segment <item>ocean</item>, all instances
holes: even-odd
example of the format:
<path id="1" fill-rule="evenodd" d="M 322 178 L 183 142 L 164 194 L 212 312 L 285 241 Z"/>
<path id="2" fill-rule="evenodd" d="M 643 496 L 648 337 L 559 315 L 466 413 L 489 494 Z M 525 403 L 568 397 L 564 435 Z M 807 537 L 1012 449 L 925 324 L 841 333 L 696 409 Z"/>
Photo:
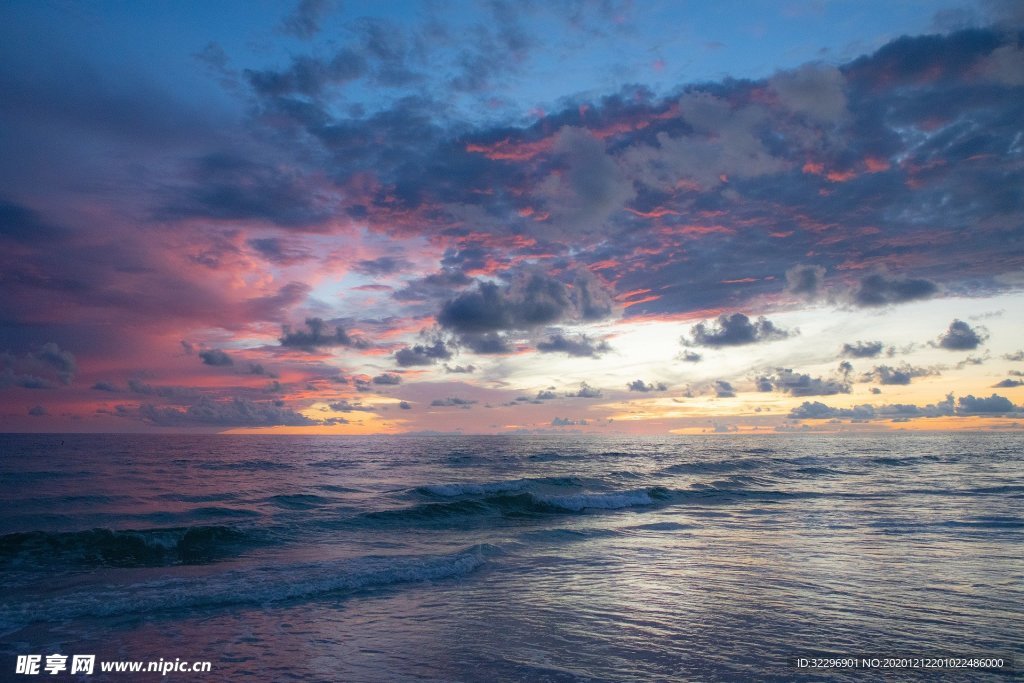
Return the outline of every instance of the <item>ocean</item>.
<path id="1" fill-rule="evenodd" d="M 1007 680 L 1020 673 L 1024 654 L 1024 437 L 1008 434 L 673 436 L 669 437 L 506 436 L 338 437 L 325 436 L 0 435 L 0 680 L 167 681 L 630 681 L 878 680 L 879 670 L 800 668 L 799 658 L 1004 658 L 1001 670 L 909 668 L 887 674 L 893 680 Z M 28 655 L 95 655 L 95 673 L 18 674 Z M 210 662 L 211 672 L 132 673 L 100 671 L 101 661 Z"/>

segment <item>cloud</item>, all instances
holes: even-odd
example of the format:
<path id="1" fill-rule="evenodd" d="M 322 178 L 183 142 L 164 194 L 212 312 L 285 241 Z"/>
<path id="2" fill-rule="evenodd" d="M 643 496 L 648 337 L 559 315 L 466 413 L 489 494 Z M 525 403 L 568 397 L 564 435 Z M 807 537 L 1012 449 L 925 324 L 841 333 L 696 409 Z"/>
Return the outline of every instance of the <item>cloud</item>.
<path id="1" fill-rule="evenodd" d="M 339 399 L 338 401 L 327 404 L 331 410 L 338 412 L 352 412 L 357 411 L 372 412 L 375 408 L 368 406 L 366 406 L 358 402 L 352 403 L 347 399 Z"/>
<path id="2" fill-rule="evenodd" d="M 248 365 L 247 372 L 249 375 L 264 376 L 272 378 L 276 378 L 277 374 L 266 369 L 262 364 L 250 362 Z"/>
<path id="3" fill-rule="evenodd" d="M 23 243 L 40 242 L 46 243 L 67 235 L 67 231 L 59 226 L 52 225 L 44 220 L 36 211 L 18 204 L 6 201 L 0 196 L 0 241 L 5 239 Z"/>
<path id="4" fill-rule="evenodd" d="M 600 398 L 602 395 L 602 391 L 589 385 L 588 383 L 582 382 L 579 389 L 575 392 L 565 394 L 567 397 L 582 398 Z M 538 398 L 540 398 L 540 394 L 538 394 Z"/>
<path id="5" fill-rule="evenodd" d="M 510 353 L 514 350 L 507 338 L 499 334 L 492 332 L 487 333 L 465 333 L 459 336 L 459 343 L 475 353 L 483 355 L 506 354 Z"/>
<path id="6" fill-rule="evenodd" d="M 302 39 L 308 40 L 320 31 L 320 22 L 331 6 L 330 0 L 299 0 L 298 4 L 293 12 L 283 19 L 280 27 L 282 32 L 290 34 Z"/>
<path id="7" fill-rule="evenodd" d="M 550 389 L 538 391 L 536 398 L 538 400 L 549 400 L 558 398 L 558 394 L 554 390 Z"/>
<path id="8" fill-rule="evenodd" d="M 412 406 L 409 402 L 405 401 L 401 401 L 399 404 L 399 408 L 403 410 L 411 410 Z"/>
<path id="9" fill-rule="evenodd" d="M 515 293 L 501 291 L 495 283 L 479 282 L 477 290 L 464 293 L 444 305 L 437 319 L 441 326 L 465 333 L 483 333 L 514 329 L 527 329 L 560 321 L 569 312 L 571 303 L 564 285 L 555 280 L 537 274 L 530 276 L 525 286 Z"/>
<path id="10" fill-rule="evenodd" d="M 475 372 L 476 366 L 470 364 L 465 366 L 461 365 L 451 366 L 445 364 L 444 368 L 446 373 L 459 374 L 470 374 Z"/>
<path id="11" fill-rule="evenodd" d="M 918 278 L 891 278 L 881 272 L 862 277 L 858 288 L 853 295 L 853 301 L 856 305 L 864 307 L 879 307 L 930 298 L 938 291 L 937 285 L 929 280 Z"/>
<path id="12" fill-rule="evenodd" d="M 540 183 L 537 192 L 551 216 L 550 223 L 545 225 L 545 231 L 556 230 L 565 235 L 575 235 L 601 232 L 610 216 L 636 196 L 633 182 L 615 158 L 607 153 L 606 144 L 585 128 L 566 126 L 556 135 L 552 150 L 553 155 L 561 167 L 561 172 L 549 175 Z"/>
<path id="13" fill-rule="evenodd" d="M 717 398 L 728 398 L 735 397 L 736 395 L 734 388 L 729 381 L 722 380 L 716 380 L 714 384 L 714 388 Z"/>
<path id="14" fill-rule="evenodd" d="M 872 341 L 870 342 L 858 341 L 852 344 L 848 343 L 844 343 L 840 355 L 851 358 L 872 358 L 878 356 L 883 350 L 883 343 L 880 341 Z"/>
<path id="15" fill-rule="evenodd" d="M 412 263 L 404 259 L 391 256 L 382 256 L 374 259 L 358 261 L 352 265 L 352 269 L 357 272 L 365 275 L 378 276 L 389 275 L 412 267 Z"/>
<path id="16" fill-rule="evenodd" d="M 33 389 L 49 389 L 61 385 L 71 385 L 78 370 L 74 355 L 62 349 L 54 342 L 47 342 L 37 349 L 18 356 L 9 352 L 0 352 L 0 387 L 11 386 Z"/>
<path id="17" fill-rule="evenodd" d="M 703 357 L 701 354 L 688 350 L 684 350 L 677 358 L 685 362 L 696 363 L 701 361 Z"/>
<path id="18" fill-rule="evenodd" d="M 313 257 L 308 251 L 279 237 L 269 237 L 267 238 L 256 238 L 248 240 L 247 244 L 252 248 L 263 258 L 273 263 L 284 265 L 291 265 L 309 260 Z"/>
<path id="19" fill-rule="evenodd" d="M 995 388 L 1014 388 L 1024 386 L 1024 381 L 1007 378 L 992 386 Z"/>
<path id="20" fill-rule="evenodd" d="M 458 334 L 460 344 L 479 354 L 500 354 L 512 352 L 509 340 L 499 333 L 504 331 L 527 330 L 567 320 L 591 320 L 607 314 L 611 311 L 608 295 L 591 280 L 578 276 L 571 292 L 561 281 L 533 272 L 505 289 L 492 282 L 478 282 L 476 290 L 466 291 L 445 303 L 436 318 L 439 325 Z M 540 352 L 564 352 L 568 354 L 595 356 L 610 349 L 605 342 L 593 344 L 585 338 L 575 341 L 557 335 L 549 340 L 538 345 Z"/>
<path id="21" fill-rule="evenodd" d="M 158 407 L 151 404 L 143 404 L 139 409 L 139 415 L 146 421 L 158 426 L 171 427 L 251 427 L 274 426 L 302 426 L 321 424 L 301 414 L 271 402 L 254 402 L 247 399 L 236 398 L 228 401 L 216 401 L 207 397 L 201 397 L 197 402 L 184 409 L 169 407 Z"/>
<path id="22" fill-rule="evenodd" d="M 769 80 L 769 86 L 776 95 L 780 104 L 791 111 L 825 123 L 836 123 L 847 117 L 847 99 L 844 91 L 845 80 L 840 70 L 833 66 L 819 63 L 808 63 L 795 69 L 779 72 Z"/>
<path id="23" fill-rule="evenodd" d="M 401 383 L 402 379 L 399 375 L 391 373 L 385 373 L 373 377 L 372 380 L 373 384 L 382 385 L 397 385 Z"/>
<path id="24" fill-rule="evenodd" d="M 811 300 L 818 298 L 822 292 L 826 269 L 820 266 L 797 265 L 787 270 L 785 274 L 787 284 L 786 289 L 789 293 Z"/>
<path id="25" fill-rule="evenodd" d="M 199 350 L 199 357 L 203 364 L 214 366 L 230 366 L 234 364 L 233 359 L 225 352 L 219 349 Z"/>
<path id="26" fill-rule="evenodd" d="M 1016 362 L 1020 362 L 1024 361 L 1024 350 L 1020 350 L 1015 352 L 1004 354 L 1004 359 Z"/>
<path id="27" fill-rule="evenodd" d="M 564 353 L 570 356 L 598 358 L 601 354 L 611 351 L 611 347 L 603 340 L 596 343 L 592 342 L 587 336 L 581 334 L 577 340 L 568 339 L 561 334 L 555 334 L 547 340 L 537 343 L 537 350 L 542 353 Z"/>
<path id="28" fill-rule="evenodd" d="M 863 420 L 874 420 L 879 419 L 902 420 L 910 418 L 930 418 L 937 417 L 983 415 L 1014 415 L 1024 412 L 1024 406 L 1016 406 L 1007 398 L 994 394 L 989 397 L 976 397 L 969 395 L 961 397 L 956 401 L 951 393 L 941 402 L 920 406 L 909 404 L 889 404 L 877 406 L 861 405 L 849 409 L 833 408 L 819 402 L 805 402 L 799 407 L 791 411 L 790 419 L 838 419 L 845 418 Z"/>
<path id="29" fill-rule="evenodd" d="M 812 377 L 808 374 L 799 373 L 789 369 L 779 368 L 774 375 L 757 378 L 757 383 L 759 391 L 767 391 L 773 389 L 795 396 L 824 396 L 850 392 L 850 386 L 846 381 L 833 378 Z"/>
<path id="30" fill-rule="evenodd" d="M 987 332 L 981 327 L 971 328 L 969 324 L 955 318 L 950 324 L 946 332 L 939 336 L 938 346 L 948 350 L 974 350 L 988 339 Z"/>
<path id="31" fill-rule="evenodd" d="M 105 381 L 101 381 L 95 383 L 92 387 L 93 390 L 109 392 L 113 393 L 121 391 L 117 386 L 110 382 Z"/>
<path id="32" fill-rule="evenodd" d="M 429 366 L 441 361 L 451 359 L 453 354 L 441 339 L 430 345 L 419 344 L 399 350 L 395 355 L 395 360 L 400 367 Z"/>
<path id="33" fill-rule="evenodd" d="M 282 326 L 282 335 L 279 339 L 281 346 L 296 348 L 312 351 L 318 348 L 340 346 L 359 348 L 369 348 L 369 343 L 363 339 L 351 337 L 340 324 L 335 326 L 333 334 L 327 331 L 327 324 L 320 318 L 306 318 L 305 324 L 309 330 L 293 330 L 287 325 Z"/>
<path id="34" fill-rule="evenodd" d="M 684 345 L 691 344 L 701 346 L 718 347 L 743 345 L 786 338 L 790 333 L 777 327 L 769 320 L 762 316 L 752 323 L 749 317 L 740 313 L 729 315 L 720 315 L 716 324 L 698 323 L 691 329 L 692 341 L 684 337 L 681 341 Z"/>
<path id="35" fill-rule="evenodd" d="M 893 367 L 884 365 L 875 367 L 872 371 L 865 376 L 866 381 L 874 378 L 884 385 L 909 385 L 913 378 L 937 375 L 938 371 L 926 368 L 914 367 L 904 362 L 900 367 Z"/>
<path id="36" fill-rule="evenodd" d="M 449 397 L 444 399 L 433 399 L 430 405 L 434 407 L 456 407 L 467 408 L 479 402 L 477 400 L 469 399 L 464 399 L 456 397 Z"/>
<path id="37" fill-rule="evenodd" d="M 645 393 L 655 391 L 659 392 L 668 390 L 668 385 L 662 382 L 654 383 L 646 383 L 642 380 L 638 379 L 627 384 L 628 390 L 634 392 L 641 392 Z"/>
<path id="38" fill-rule="evenodd" d="M 163 397 L 180 401 L 193 399 L 198 396 L 198 390 L 189 387 L 173 386 L 153 386 L 135 378 L 128 380 L 128 388 L 131 393 L 143 395 Z"/>
<path id="39" fill-rule="evenodd" d="M 988 415 L 1018 413 L 1024 411 L 1024 407 L 1016 406 L 1008 399 L 993 393 L 990 397 L 975 397 L 971 395 L 964 396 L 959 398 L 956 411 L 958 415 Z"/>
<path id="40" fill-rule="evenodd" d="M 29 416 L 38 417 L 50 415 L 45 407 L 40 405 L 35 406 L 30 408 L 27 412 Z"/>
<path id="41" fill-rule="evenodd" d="M 329 210 L 320 197 L 309 190 L 315 184 L 298 168 L 288 169 L 274 163 L 248 159 L 229 153 L 210 153 L 190 163 L 186 172 L 188 183 L 175 189 L 158 212 L 158 218 L 166 220 L 199 218 L 223 221 L 259 221 L 287 228 L 316 229 L 330 218 Z"/>
<path id="42" fill-rule="evenodd" d="M 589 424 L 586 419 L 576 419 L 556 417 L 551 421 L 551 426 L 585 426 Z"/>

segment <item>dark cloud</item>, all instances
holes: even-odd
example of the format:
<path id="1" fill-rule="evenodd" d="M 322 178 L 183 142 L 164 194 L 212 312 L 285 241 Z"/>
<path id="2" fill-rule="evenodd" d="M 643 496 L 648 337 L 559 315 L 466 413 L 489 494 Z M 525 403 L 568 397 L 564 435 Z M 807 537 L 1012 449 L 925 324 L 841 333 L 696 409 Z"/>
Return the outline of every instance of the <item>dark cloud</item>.
<path id="1" fill-rule="evenodd" d="M 37 242 L 48 242 L 55 239 L 67 236 L 67 231 L 61 227 L 48 223 L 36 212 L 26 207 L 0 199 L 0 240 L 7 239 L 15 241 L 28 243 Z"/>
<path id="2" fill-rule="evenodd" d="M 286 112 L 296 113 L 291 107 L 298 103 L 288 96 L 299 95 L 311 98 L 317 98 L 329 87 L 339 85 L 359 78 L 366 73 L 367 64 L 364 56 L 347 47 L 338 50 L 328 60 L 304 55 L 296 57 L 287 68 L 280 70 L 245 70 L 245 77 L 255 93 L 268 99 L 267 106 L 279 105 Z M 318 116 L 315 121 L 322 124 L 322 119 Z"/>
<path id="3" fill-rule="evenodd" d="M 842 356 L 853 358 L 872 358 L 878 356 L 883 350 L 884 344 L 880 341 L 874 341 L 868 342 L 862 341 L 858 341 L 852 344 L 848 343 L 844 343 L 841 352 Z"/>
<path id="4" fill-rule="evenodd" d="M 865 379 L 870 381 L 873 378 L 878 380 L 882 385 L 906 385 L 910 384 L 913 378 L 929 376 L 938 374 L 937 370 L 925 368 L 915 367 L 905 363 L 898 367 L 883 366 L 876 366 L 871 372 L 866 375 Z"/>
<path id="5" fill-rule="evenodd" d="M 409 402 L 405 401 L 401 401 L 399 404 L 399 408 L 403 410 L 411 410 L 412 406 Z"/>
<path id="6" fill-rule="evenodd" d="M 701 354 L 688 350 L 684 350 L 678 357 L 681 361 L 687 362 L 696 363 L 701 361 L 703 357 Z"/>
<path id="7" fill-rule="evenodd" d="M 274 426 L 303 426 L 321 424 L 301 414 L 271 402 L 258 402 L 237 398 L 226 401 L 216 401 L 207 397 L 201 397 L 197 402 L 183 409 L 155 406 L 151 404 L 143 404 L 139 409 L 139 414 L 143 420 L 158 426 L 171 427 L 251 427 Z"/>
<path id="8" fill-rule="evenodd" d="M 339 400 L 328 404 L 331 409 L 337 412 L 351 412 L 358 411 L 371 412 L 375 409 L 357 402 L 353 403 L 346 399 L 341 399 Z"/>
<path id="9" fill-rule="evenodd" d="M 929 280 L 917 278 L 891 278 L 881 273 L 876 273 L 863 277 L 858 288 L 853 295 L 853 301 L 856 305 L 866 307 L 876 307 L 897 304 L 917 300 L 929 298 L 939 291 L 937 285 Z"/>
<path id="10" fill-rule="evenodd" d="M 642 380 L 638 379 L 627 384 L 627 390 L 635 392 L 641 392 L 645 393 L 655 391 L 659 392 L 668 390 L 668 385 L 662 382 L 654 383 L 646 383 Z"/>
<path id="11" fill-rule="evenodd" d="M 319 348 L 338 346 L 344 346 L 358 348 L 369 348 L 369 343 L 363 339 L 350 336 L 341 325 L 336 325 L 332 334 L 328 331 L 327 324 L 322 318 L 307 318 L 305 322 L 308 330 L 292 330 L 289 325 L 282 326 L 283 334 L 279 339 L 281 346 L 296 348 L 312 351 Z"/>
<path id="12" fill-rule="evenodd" d="M 603 340 L 595 343 L 583 334 L 577 340 L 569 339 L 560 334 L 555 334 L 547 340 L 537 343 L 537 350 L 543 353 L 564 353 L 570 356 L 598 358 L 601 354 L 611 351 L 611 347 Z"/>
<path id="13" fill-rule="evenodd" d="M 525 330 L 573 319 L 593 320 L 607 315 L 611 310 L 609 297 L 593 279 L 578 277 L 572 292 L 559 280 L 534 272 L 504 290 L 492 282 L 478 282 L 477 289 L 465 292 L 444 304 L 436 319 L 441 326 L 461 334 L 484 334 L 510 330 Z"/>
<path id="14" fill-rule="evenodd" d="M 499 334 L 492 332 L 487 333 L 465 333 L 459 336 L 459 343 L 475 353 L 483 355 L 504 354 L 510 353 L 514 350 L 507 338 Z"/>
<path id="15" fill-rule="evenodd" d="M 852 408 L 832 408 L 819 401 L 805 401 L 797 408 L 790 412 L 790 418 L 796 420 L 835 420 L 839 419 L 860 420 L 903 420 L 909 418 L 929 418 L 948 417 L 955 413 L 953 398 L 951 394 L 942 401 L 925 405 L 915 405 L 911 403 L 895 403 L 879 405 L 856 405 Z"/>
<path id="16" fill-rule="evenodd" d="M 475 372 L 476 366 L 471 364 L 464 366 L 460 365 L 452 366 L 445 364 L 444 368 L 446 373 L 459 374 L 470 374 Z"/>
<path id="17" fill-rule="evenodd" d="M 769 385 L 776 390 L 787 393 L 793 396 L 824 396 L 850 392 L 850 386 L 846 381 L 834 378 L 813 377 L 808 374 L 799 373 L 789 369 L 779 368 L 774 375 L 757 378 L 758 390 L 766 391 Z"/>
<path id="18" fill-rule="evenodd" d="M 138 379 L 134 378 L 128 381 L 128 388 L 131 393 L 150 396 L 157 396 L 178 401 L 188 401 L 198 397 L 198 390 L 189 387 L 173 386 L 153 386 Z"/>
<path id="19" fill-rule="evenodd" d="M 263 258 L 271 262 L 283 265 L 290 265 L 311 259 L 312 255 L 308 251 L 281 238 L 274 237 L 256 238 L 248 240 L 247 244 L 252 248 Z"/>
<path id="20" fill-rule="evenodd" d="M 1016 362 L 1020 362 L 1024 361 L 1024 350 L 1020 350 L 1012 353 L 1004 354 L 1004 359 Z"/>
<path id="21" fill-rule="evenodd" d="M 395 355 L 395 359 L 398 365 L 403 367 L 422 366 L 428 366 L 444 360 L 450 360 L 453 354 L 441 339 L 430 345 L 419 344 L 399 350 Z"/>
<path id="22" fill-rule="evenodd" d="M 444 399 L 433 399 L 430 405 L 434 407 L 458 407 L 467 408 L 479 402 L 471 399 L 464 399 L 456 397 L 449 397 Z"/>
<path id="23" fill-rule="evenodd" d="M 382 385 L 397 385 L 401 383 L 402 379 L 400 375 L 389 373 L 385 373 L 373 377 L 372 380 L 373 384 Z"/>
<path id="24" fill-rule="evenodd" d="M 50 415 L 45 407 L 40 405 L 33 406 L 27 411 L 29 416 L 38 417 Z"/>
<path id="25" fill-rule="evenodd" d="M 992 386 L 995 388 L 1014 388 L 1024 386 L 1024 381 L 1020 380 L 1013 379 L 1007 378 Z"/>
<path id="26" fill-rule="evenodd" d="M 284 227 L 316 229 L 330 217 L 328 208 L 322 205 L 319 196 L 309 189 L 315 185 L 299 170 L 287 170 L 278 165 L 251 160 L 230 154 L 211 154 L 192 162 L 187 172 L 188 183 L 175 192 L 158 213 L 157 217 L 166 220 L 201 218 L 229 221 L 257 220 Z"/>
<path id="27" fill-rule="evenodd" d="M 984 328 L 971 328 L 968 323 L 956 319 L 951 322 L 947 331 L 939 336 L 938 346 L 948 350 L 971 350 L 975 349 L 987 340 L 988 336 Z"/>
<path id="28" fill-rule="evenodd" d="M 273 372 L 266 369 L 262 364 L 250 362 L 248 363 L 247 374 L 251 375 L 262 376 L 273 378 L 277 377 L 276 373 Z"/>
<path id="29" fill-rule="evenodd" d="M 964 396 L 959 398 L 956 411 L 958 415 L 986 415 L 1007 414 L 1024 412 L 1024 407 L 1015 405 L 1007 398 L 993 393 L 990 397 L 975 397 L 971 395 Z"/>
<path id="30" fill-rule="evenodd" d="M 793 409 L 788 416 L 792 419 L 831 419 L 840 418 L 863 419 L 873 419 L 876 414 L 875 409 L 869 405 L 856 406 L 848 409 L 842 408 L 833 408 L 818 401 L 810 402 L 805 402 Z"/>
<path id="31" fill-rule="evenodd" d="M 450 298 L 452 290 L 458 290 L 471 284 L 475 281 L 460 270 L 450 269 L 443 269 L 442 271 L 420 278 L 408 281 L 406 287 L 395 292 L 392 297 L 399 301 L 418 301 Z"/>
<path id="32" fill-rule="evenodd" d="M 856 406 L 850 409 L 833 408 L 819 402 L 810 403 L 806 402 L 789 413 L 792 419 L 831 419 L 844 418 L 864 420 L 882 419 L 899 420 L 915 418 L 942 417 L 956 415 L 962 416 L 979 415 L 1016 415 L 1024 411 L 1024 407 L 1014 405 L 1010 400 L 996 394 L 986 397 L 963 396 L 956 401 L 951 393 L 941 402 L 920 406 L 909 404 L 891 404 L 876 406 L 866 405 Z"/>
<path id="33" fill-rule="evenodd" d="M 550 400 L 558 398 L 558 394 L 554 390 L 550 389 L 538 391 L 536 398 L 538 400 Z"/>
<path id="34" fill-rule="evenodd" d="M 199 357 L 203 364 L 214 366 L 232 366 L 235 362 L 225 351 L 218 349 L 199 350 Z"/>
<path id="35" fill-rule="evenodd" d="M 734 388 L 730 382 L 723 380 L 716 380 L 714 384 L 714 390 L 717 398 L 728 398 L 735 397 L 736 395 Z"/>
<path id="36" fill-rule="evenodd" d="M 777 327 L 769 320 L 762 316 L 753 322 L 745 314 L 738 313 L 718 316 L 717 324 L 704 322 L 694 325 L 691 332 L 692 340 L 685 337 L 681 340 L 684 345 L 690 344 L 713 347 L 743 345 L 786 338 L 790 333 Z"/>
<path id="37" fill-rule="evenodd" d="M 116 385 L 110 382 L 104 381 L 100 382 L 96 382 L 92 387 L 93 390 L 109 392 L 114 393 L 121 391 Z"/>
<path id="38" fill-rule="evenodd" d="M 320 31 L 320 24 L 323 17 L 331 7 L 331 0 L 299 0 L 298 4 L 293 12 L 283 19 L 281 25 L 282 31 L 302 39 L 310 39 Z"/>
<path id="39" fill-rule="evenodd" d="M 412 267 L 411 262 L 401 258 L 390 256 L 382 256 L 377 258 L 368 260 L 362 260 L 353 264 L 352 268 L 357 272 L 368 275 L 375 276 L 389 275 Z"/>
<path id="40" fill-rule="evenodd" d="M 0 387 L 11 386 L 33 389 L 49 389 L 61 385 L 71 385 L 78 369 L 74 355 L 62 349 L 54 342 L 47 342 L 35 350 L 19 355 L 8 352 L 0 352 Z"/>
<path id="41" fill-rule="evenodd" d="M 589 424 L 586 419 L 576 419 L 556 417 L 551 420 L 551 426 L 585 426 Z"/>
<path id="42" fill-rule="evenodd" d="M 822 292 L 826 269 L 820 266 L 808 265 L 797 265 L 787 270 L 785 274 L 787 284 L 786 289 L 789 293 L 811 300 L 818 298 Z"/>
<path id="43" fill-rule="evenodd" d="M 600 398 L 602 395 L 602 391 L 589 385 L 588 383 L 584 382 L 580 384 L 580 388 L 575 392 L 565 394 L 567 397 L 582 398 Z M 540 394 L 538 394 L 538 398 L 540 398 Z"/>

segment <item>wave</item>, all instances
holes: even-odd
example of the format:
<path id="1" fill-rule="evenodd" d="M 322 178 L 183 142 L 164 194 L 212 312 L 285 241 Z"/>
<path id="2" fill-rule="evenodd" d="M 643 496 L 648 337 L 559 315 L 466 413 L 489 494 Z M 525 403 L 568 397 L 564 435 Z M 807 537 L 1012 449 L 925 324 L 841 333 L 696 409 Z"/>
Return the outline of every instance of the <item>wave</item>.
<path id="1" fill-rule="evenodd" d="M 282 494 L 269 497 L 265 501 L 279 508 L 294 510 L 307 510 L 326 505 L 332 502 L 331 499 L 313 494 Z"/>
<path id="2" fill-rule="evenodd" d="M 723 473 L 741 470 L 747 471 L 771 467 L 773 463 L 769 460 L 758 458 L 739 458 L 734 459 L 685 462 L 669 466 L 661 470 L 660 474 L 688 474 Z"/>
<path id="3" fill-rule="evenodd" d="M 204 564 L 238 552 L 242 548 L 257 544 L 262 540 L 253 532 L 246 532 L 233 527 L 218 525 L 197 526 L 160 529 L 126 530 L 97 529 L 73 532 L 47 532 L 39 531 L 15 533 L 0 536 L 0 565 L 8 569 L 56 565 L 84 567 L 105 566 L 129 567 L 164 566 L 183 564 Z"/>
<path id="4" fill-rule="evenodd" d="M 523 490 L 501 490 L 487 494 L 486 489 L 492 486 L 499 487 L 497 482 L 492 485 L 461 485 L 446 491 L 453 497 L 460 495 L 471 495 L 474 489 L 479 486 L 482 497 L 420 504 L 414 506 L 363 513 L 361 519 L 388 522 L 426 522 L 447 520 L 453 517 L 477 517 L 482 519 L 493 516 L 516 517 L 584 512 L 588 510 L 611 510 L 650 505 L 670 500 L 673 492 L 659 487 L 623 491 L 601 492 L 584 492 L 569 494 L 545 494 Z"/>
<path id="5" fill-rule="evenodd" d="M 583 493 L 554 496 L 538 496 L 539 501 L 545 505 L 572 512 L 579 512 L 590 509 L 612 510 L 633 507 L 654 505 L 657 500 L 667 500 L 672 493 L 667 489 L 656 487 L 652 488 L 618 492 L 596 493 Z"/>
<path id="6" fill-rule="evenodd" d="M 552 477 L 548 478 L 528 478 L 513 480 L 480 483 L 470 482 L 438 484 L 430 484 L 414 488 L 414 493 L 434 497 L 451 498 L 470 495 L 484 495 L 498 493 L 517 492 L 526 490 L 530 486 L 547 486 L 552 487 L 575 486 L 580 485 L 580 480 L 570 477 Z"/>
<path id="7" fill-rule="evenodd" d="M 96 587 L 23 603 L 0 603 L 0 625 L 6 633 L 33 622 L 86 617 L 105 617 L 129 614 L 242 605 L 257 605 L 312 598 L 323 595 L 398 584 L 439 580 L 465 575 L 484 565 L 486 557 L 498 551 L 493 546 L 479 545 L 452 554 L 405 556 L 369 556 L 347 561 L 328 561 L 313 563 L 263 566 L 229 571 L 213 576 L 194 578 L 172 578 L 117 587 Z"/>

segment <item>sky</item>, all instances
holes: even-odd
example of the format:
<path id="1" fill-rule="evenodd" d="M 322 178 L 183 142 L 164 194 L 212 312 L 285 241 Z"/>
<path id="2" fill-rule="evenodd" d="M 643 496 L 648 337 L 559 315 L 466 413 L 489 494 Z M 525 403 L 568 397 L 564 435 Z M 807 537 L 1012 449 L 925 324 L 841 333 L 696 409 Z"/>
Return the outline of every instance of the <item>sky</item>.
<path id="1" fill-rule="evenodd" d="M 758 0 L 726 2 L 567 0 L 560 2 L 360 2 L 352 0 L 173 2 L 11 0 L 0 4 L 0 432 L 98 432 L 632 434 L 1013 430 L 1024 426 L 1024 6 L 1012 0 Z"/>

